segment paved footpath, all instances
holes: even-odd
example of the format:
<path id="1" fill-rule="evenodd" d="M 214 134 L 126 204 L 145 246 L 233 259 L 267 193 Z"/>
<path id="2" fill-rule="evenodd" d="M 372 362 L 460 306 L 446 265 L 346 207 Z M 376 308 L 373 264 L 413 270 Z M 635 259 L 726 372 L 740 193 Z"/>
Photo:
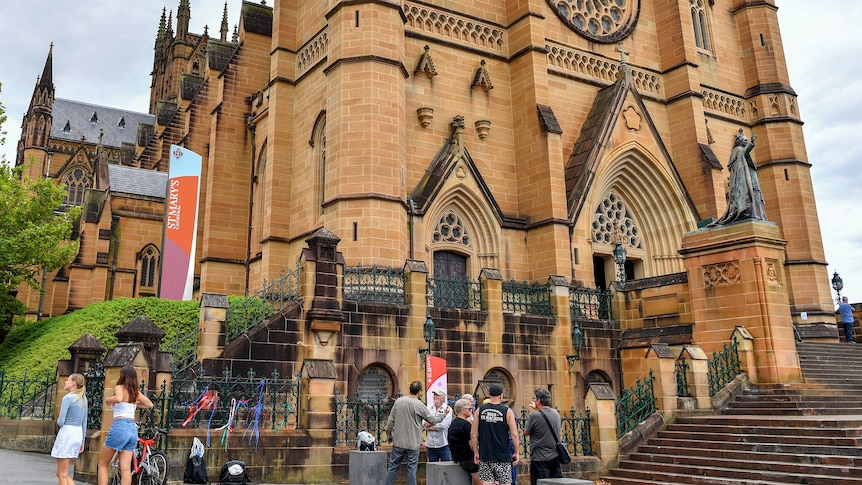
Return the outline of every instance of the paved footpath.
<path id="1" fill-rule="evenodd" d="M 0 449 L 0 484 L 55 485 L 59 482 L 56 477 L 56 460 L 48 454 L 15 451 Z M 76 484 L 85 485 L 84 482 L 75 481 Z M 70 465 L 70 476 L 74 470 Z"/>

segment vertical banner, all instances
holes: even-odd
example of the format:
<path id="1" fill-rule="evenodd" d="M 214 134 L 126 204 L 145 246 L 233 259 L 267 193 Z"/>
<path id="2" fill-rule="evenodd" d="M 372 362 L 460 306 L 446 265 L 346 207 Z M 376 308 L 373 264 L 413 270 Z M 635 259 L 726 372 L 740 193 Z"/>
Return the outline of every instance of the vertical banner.
<path id="1" fill-rule="evenodd" d="M 166 195 L 166 205 L 164 221 L 159 293 L 160 298 L 175 300 L 190 300 L 192 296 L 200 185 L 202 157 L 194 152 L 172 144 L 170 151 L 170 161 L 169 178 Z"/>
<path id="2" fill-rule="evenodd" d="M 428 354 L 426 357 L 425 367 L 426 393 L 426 402 L 429 403 L 433 402 L 432 391 L 436 389 L 442 389 L 448 397 L 447 386 L 448 377 L 445 359 Z"/>

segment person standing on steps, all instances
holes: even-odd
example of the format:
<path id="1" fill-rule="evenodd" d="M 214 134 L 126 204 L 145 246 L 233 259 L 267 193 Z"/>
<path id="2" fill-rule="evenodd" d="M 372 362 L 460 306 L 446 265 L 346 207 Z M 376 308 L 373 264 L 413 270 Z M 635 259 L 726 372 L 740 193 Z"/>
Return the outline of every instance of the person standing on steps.
<path id="1" fill-rule="evenodd" d="M 849 343 L 854 343 L 853 330 L 854 321 L 853 306 L 848 303 L 848 297 L 844 296 L 835 313 L 839 314 L 843 325 L 844 331 L 845 341 Z"/>
<path id="2" fill-rule="evenodd" d="M 514 413 L 508 406 L 502 403 L 503 387 L 497 384 L 491 384 L 488 389 L 490 402 L 481 406 L 475 413 L 471 433 L 471 447 L 474 451 L 474 457 L 479 463 L 479 477 L 481 481 L 506 485 L 510 484 L 512 480 L 512 467 L 517 465 L 519 460 L 518 450 L 520 446 L 519 435 Z M 510 453 L 509 436 L 512 440 L 514 451 Z"/>
<path id="3" fill-rule="evenodd" d="M 556 447 L 557 440 L 553 436 L 560 436 L 561 428 L 561 418 L 557 410 L 550 407 L 551 401 L 551 396 L 548 390 L 540 388 L 535 390 L 533 399 L 530 406 L 536 410 L 529 415 L 525 426 L 524 433 L 530 439 L 530 473 L 531 485 L 536 485 L 538 480 L 542 478 L 562 478 L 561 466 L 559 462 Z"/>
<path id="4" fill-rule="evenodd" d="M 424 427 L 426 431 L 426 438 L 425 443 L 428 462 L 448 461 L 452 461 L 448 437 L 448 429 L 452 422 L 452 410 L 446 402 L 446 392 L 439 388 L 432 391 L 433 401 L 428 407 L 433 414 L 443 413 L 445 417 L 441 422 L 435 425 L 425 422 Z"/>

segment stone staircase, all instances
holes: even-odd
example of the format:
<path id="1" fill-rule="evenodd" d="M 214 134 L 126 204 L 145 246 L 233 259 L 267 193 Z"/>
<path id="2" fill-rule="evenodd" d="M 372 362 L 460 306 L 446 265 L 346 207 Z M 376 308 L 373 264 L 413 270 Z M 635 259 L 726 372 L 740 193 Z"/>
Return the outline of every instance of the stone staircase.
<path id="1" fill-rule="evenodd" d="M 804 342 L 797 345 L 805 384 L 753 385 L 735 398 L 720 415 L 681 416 L 639 447 L 636 452 L 621 460 L 618 468 L 602 479 L 610 485 L 647 484 L 771 485 L 776 484 L 862 484 L 862 344 Z"/>

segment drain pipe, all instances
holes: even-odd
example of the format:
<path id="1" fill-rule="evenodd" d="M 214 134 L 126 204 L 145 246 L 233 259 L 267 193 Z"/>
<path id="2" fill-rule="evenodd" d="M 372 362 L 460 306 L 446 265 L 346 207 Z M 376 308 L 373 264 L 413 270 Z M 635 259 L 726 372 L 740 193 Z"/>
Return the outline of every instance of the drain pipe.
<path id="1" fill-rule="evenodd" d="M 409 220 L 408 221 L 409 247 L 409 259 L 414 259 L 414 231 L 413 218 L 415 211 L 415 204 L 412 198 L 408 196 L 407 200 Z"/>
<path id="2" fill-rule="evenodd" d="M 256 124 L 253 120 L 253 115 L 249 115 L 247 119 L 247 127 L 250 132 L 251 138 L 251 151 L 249 189 L 247 233 L 246 255 L 244 263 L 245 267 L 245 295 L 247 298 L 249 293 L 250 277 L 251 242 L 253 229 L 252 221 L 254 208 L 254 188 L 257 177 L 255 173 L 256 143 Z"/>

